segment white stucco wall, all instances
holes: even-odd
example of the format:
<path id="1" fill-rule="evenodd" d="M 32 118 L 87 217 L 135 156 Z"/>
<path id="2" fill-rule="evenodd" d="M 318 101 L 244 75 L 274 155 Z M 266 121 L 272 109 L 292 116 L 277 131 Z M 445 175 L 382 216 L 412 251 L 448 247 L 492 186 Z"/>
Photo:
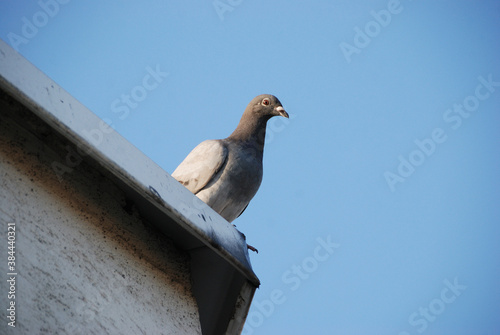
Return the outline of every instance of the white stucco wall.
<path id="1" fill-rule="evenodd" d="M 142 219 L 135 209 L 127 208 L 124 195 L 108 178 L 85 161 L 79 163 L 60 180 L 50 165 L 55 161 L 64 162 L 68 149 L 57 143 L 57 138 L 42 129 L 32 134 L 19 125 L 4 119 L 3 111 L 6 107 L 2 105 L 0 115 L 0 268 L 0 334 L 201 334 L 197 305 L 191 290 L 189 266 L 189 257 L 157 230 Z M 8 306 L 7 259 L 7 222 L 16 223 L 16 329 L 9 328 L 6 310 Z"/>

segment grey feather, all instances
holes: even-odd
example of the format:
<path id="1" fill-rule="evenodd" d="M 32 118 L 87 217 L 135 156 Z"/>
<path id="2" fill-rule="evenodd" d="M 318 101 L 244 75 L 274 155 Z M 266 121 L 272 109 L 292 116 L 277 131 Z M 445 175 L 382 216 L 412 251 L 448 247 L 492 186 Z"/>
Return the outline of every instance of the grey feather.
<path id="1" fill-rule="evenodd" d="M 219 140 L 208 140 L 201 143 L 196 147 L 192 151 L 176 169 L 171 175 L 228 221 L 231 222 L 243 212 L 257 191 L 261 183 L 263 172 L 262 162 L 267 121 L 274 116 L 279 116 L 289 117 L 277 98 L 271 95 L 259 95 L 251 101 L 245 110 L 237 127 L 228 138 Z"/>
<path id="2" fill-rule="evenodd" d="M 227 157 L 227 149 L 219 140 L 206 140 L 194 148 L 190 153 L 171 175 L 193 193 L 196 194 L 207 185 L 218 172 L 226 161 Z"/>

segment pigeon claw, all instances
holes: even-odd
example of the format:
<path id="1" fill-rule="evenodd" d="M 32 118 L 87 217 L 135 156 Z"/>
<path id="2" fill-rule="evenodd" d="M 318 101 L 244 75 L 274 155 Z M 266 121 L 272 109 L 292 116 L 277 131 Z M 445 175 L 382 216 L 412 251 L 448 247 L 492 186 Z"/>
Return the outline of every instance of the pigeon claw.
<path id="1" fill-rule="evenodd" d="M 258 253 L 258 250 L 254 247 L 248 244 L 247 243 L 247 248 L 250 250 L 255 252 Z"/>

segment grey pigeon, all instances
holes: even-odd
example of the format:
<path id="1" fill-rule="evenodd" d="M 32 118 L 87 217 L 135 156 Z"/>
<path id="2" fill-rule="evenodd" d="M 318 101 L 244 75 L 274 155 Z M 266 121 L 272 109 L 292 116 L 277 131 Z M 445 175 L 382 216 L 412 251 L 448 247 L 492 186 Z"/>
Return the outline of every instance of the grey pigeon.
<path id="1" fill-rule="evenodd" d="M 289 116 L 282 106 L 281 102 L 273 95 L 264 94 L 256 97 L 248 104 L 237 127 L 231 135 L 224 139 L 204 141 L 194 148 L 172 174 L 172 176 L 229 222 L 237 218 L 246 208 L 256 193 L 262 181 L 263 169 L 262 163 L 267 121 L 274 116 L 282 116 L 288 118 Z"/>

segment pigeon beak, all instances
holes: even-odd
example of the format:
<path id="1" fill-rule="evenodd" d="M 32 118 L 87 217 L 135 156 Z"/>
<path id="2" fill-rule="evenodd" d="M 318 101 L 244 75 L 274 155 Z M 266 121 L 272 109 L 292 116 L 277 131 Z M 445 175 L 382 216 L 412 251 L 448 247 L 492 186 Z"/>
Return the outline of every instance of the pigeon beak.
<path id="1" fill-rule="evenodd" d="M 286 112 L 282 106 L 278 106 L 274 109 L 278 114 L 279 115 L 280 115 L 286 118 L 289 118 L 289 114 Z"/>

